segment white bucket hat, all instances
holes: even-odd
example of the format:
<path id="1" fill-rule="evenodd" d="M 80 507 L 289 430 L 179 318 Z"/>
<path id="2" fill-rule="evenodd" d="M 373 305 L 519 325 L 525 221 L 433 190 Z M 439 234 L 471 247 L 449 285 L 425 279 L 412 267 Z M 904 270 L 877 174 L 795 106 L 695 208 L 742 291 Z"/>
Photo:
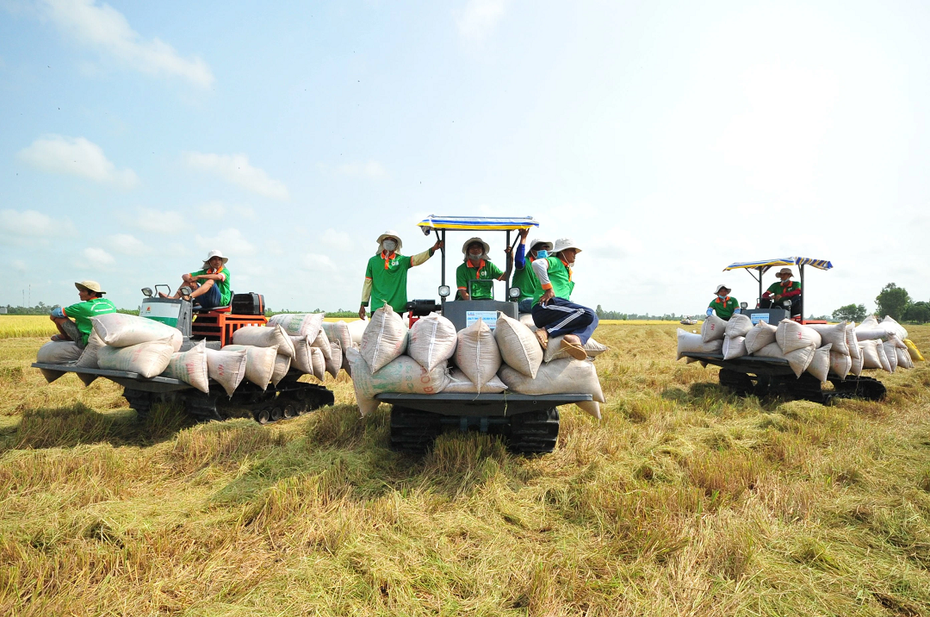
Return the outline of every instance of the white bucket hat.
<path id="1" fill-rule="evenodd" d="M 549 251 L 553 251 L 553 243 L 542 239 L 533 239 L 532 241 L 527 243 L 529 250 L 533 250 L 536 245 L 543 245 L 539 248 Z"/>
<path id="2" fill-rule="evenodd" d="M 484 254 L 487 255 L 489 254 L 490 250 L 489 244 L 484 241 L 479 237 L 472 237 L 465 242 L 462 247 L 462 252 L 465 256 L 468 254 L 468 246 L 473 243 L 479 243 L 483 246 Z"/>
<path id="3" fill-rule="evenodd" d="M 397 240 L 397 246 L 396 250 L 399 251 L 402 249 L 402 240 L 396 232 L 392 230 L 388 230 L 383 233 L 377 238 L 377 242 L 380 250 L 380 248 L 384 240 L 389 237 L 393 238 Z"/>
<path id="4" fill-rule="evenodd" d="M 583 250 L 577 246 L 574 241 L 570 238 L 560 238 L 555 241 L 554 248 L 551 250 L 555 253 L 559 253 L 565 249 L 574 248 L 579 254 Z"/>
<path id="5" fill-rule="evenodd" d="M 85 281 L 75 282 L 75 286 L 78 290 L 82 289 L 100 294 L 106 294 L 101 288 L 99 283 L 95 281 L 89 280 L 83 280 Z"/>
<path id="6" fill-rule="evenodd" d="M 716 294 L 720 292 L 722 288 L 723 289 L 726 289 L 728 294 L 731 290 L 732 289 L 723 284 L 719 284 L 716 288 L 714 293 Z"/>
<path id="7" fill-rule="evenodd" d="M 220 250 L 214 249 L 209 252 L 207 257 L 204 261 L 204 266 L 208 266 L 209 262 L 212 258 L 217 257 L 221 258 L 224 265 L 228 262 L 228 258 L 224 256 Z"/>

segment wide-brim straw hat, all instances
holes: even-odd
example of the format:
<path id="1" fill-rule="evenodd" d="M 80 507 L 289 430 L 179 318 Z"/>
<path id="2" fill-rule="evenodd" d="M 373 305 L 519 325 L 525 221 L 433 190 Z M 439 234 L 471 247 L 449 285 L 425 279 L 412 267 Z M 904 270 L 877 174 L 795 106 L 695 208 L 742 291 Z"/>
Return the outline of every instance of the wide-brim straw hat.
<path id="1" fill-rule="evenodd" d="M 793 276 L 793 272 L 790 268 L 784 267 L 786 268 L 783 268 L 777 272 L 777 276 L 779 276 L 785 274 L 790 275 L 788 276 Z"/>
<path id="2" fill-rule="evenodd" d="M 727 294 L 732 290 L 724 284 L 718 284 L 716 288 L 714 293 L 717 294 L 723 289 L 725 289 Z"/>
<path id="3" fill-rule="evenodd" d="M 78 290 L 85 290 L 100 294 L 106 294 L 101 288 L 99 283 L 95 281 L 91 280 L 86 280 L 82 281 L 73 283 Z"/>
<path id="4" fill-rule="evenodd" d="M 465 242 L 462 247 L 462 251 L 464 255 L 468 255 L 468 246 L 473 243 L 479 243 L 483 246 L 483 250 L 485 255 L 489 254 L 490 250 L 489 244 L 484 241 L 479 237 L 472 237 Z"/>
<path id="5" fill-rule="evenodd" d="M 217 257 L 221 258 L 222 262 L 224 265 L 228 262 L 228 258 L 224 256 L 220 250 L 213 249 L 209 252 L 207 257 L 204 261 L 204 266 L 208 266 L 209 262 L 212 258 Z"/>
<path id="6" fill-rule="evenodd" d="M 396 251 L 400 251 L 402 248 L 402 240 L 396 232 L 392 230 L 388 230 L 383 233 L 377 238 L 377 242 L 380 248 L 384 240 L 389 237 L 393 238 L 397 240 L 397 246 Z"/>
<path id="7" fill-rule="evenodd" d="M 570 238 L 560 238 L 555 241 L 554 248 L 552 249 L 554 253 L 559 253 L 564 250 L 571 248 L 574 248 L 578 253 L 582 252 L 582 249 Z"/>

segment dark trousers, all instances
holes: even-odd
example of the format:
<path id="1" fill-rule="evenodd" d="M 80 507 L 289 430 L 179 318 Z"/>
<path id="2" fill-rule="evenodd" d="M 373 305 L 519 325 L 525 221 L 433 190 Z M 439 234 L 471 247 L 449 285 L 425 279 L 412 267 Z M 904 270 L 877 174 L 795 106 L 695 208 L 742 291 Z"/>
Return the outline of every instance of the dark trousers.
<path id="1" fill-rule="evenodd" d="M 594 311 L 588 308 L 554 296 L 545 307 L 539 301 L 532 307 L 532 316 L 534 323 L 537 327 L 546 329 L 549 335 L 553 337 L 569 334 L 577 335 L 584 345 L 592 335 L 598 324 L 598 318 Z"/>

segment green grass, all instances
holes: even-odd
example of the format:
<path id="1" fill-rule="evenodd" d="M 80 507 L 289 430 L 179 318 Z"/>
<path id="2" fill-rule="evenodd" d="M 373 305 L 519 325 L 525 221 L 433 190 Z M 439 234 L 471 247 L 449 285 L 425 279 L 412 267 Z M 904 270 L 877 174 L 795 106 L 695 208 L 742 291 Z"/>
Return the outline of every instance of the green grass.
<path id="1" fill-rule="evenodd" d="M 156 406 L 149 421 L 140 427 L 113 382 L 98 380 L 85 389 L 73 374 L 48 385 L 29 364 L 44 338 L 10 338 L 0 341 L 0 587 L 1 615 L 930 615 L 930 371 L 923 362 L 915 370 L 876 374 L 890 390 L 886 402 L 842 401 L 828 408 L 805 401 L 739 399 L 717 386 L 716 369 L 675 361 L 675 325 L 604 324 L 595 337 L 613 348 L 596 361 L 607 402 L 600 423 L 572 406 L 563 407 L 559 446 L 550 456 L 511 456 L 497 439 L 473 433 L 445 435 L 421 458 L 387 450 L 388 409 L 360 419 L 347 376 L 325 381 L 336 394 L 336 405 L 268 428 L 243 419 L 194 426 L 177 407 Z M 911 337 L 923 351 L 930 349 L 930 326 L 911 328 Z"/>

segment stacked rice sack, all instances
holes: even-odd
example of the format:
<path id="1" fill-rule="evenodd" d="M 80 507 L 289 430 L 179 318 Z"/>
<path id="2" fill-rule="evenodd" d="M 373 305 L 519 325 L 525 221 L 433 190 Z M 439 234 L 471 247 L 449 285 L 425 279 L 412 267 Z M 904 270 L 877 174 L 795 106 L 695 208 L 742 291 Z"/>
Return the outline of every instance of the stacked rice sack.
<path id="1" fill-rule="evenodd" d="M 577 361 L 559 351 L 560 339 L 553 337 L 545 354 L 529 325 L 499 313 L 494 331 L 480 319 L 457 333 L 451 321 L 437 313 L 421 318 L 408 330 L 404 320 L 388 305 L 374 312 L 360 340 L 358 349 L 350 349 L 346 352 L 360 410 L 363 416 L 377 408 L 376 394 L 383 392 L 427 394 L 442 392 L 471 393 L 498 393 L 508 390 L 522 394 L 535 395 L 565 393 L 590 393 L 594 400 L 578 405 L 599 419 L 599 404 L 605 400 L 592 361 Z M 591 358 L 608 349 L 592 340 L 587 347 Z"/>
<path id="2" fill-rule="evenodd" d="M 690 333 L 678 328 L 678 358 L 689 353 L 721 353 L 725 360 L 746 356 L 785 358 L 797 377 L 806 371 L 824 383 L 830 377 L 844 379 L 849 373 L 858 377 L 863 369 L 878 368 L 892 372 L 898 367 L 913 368 L 912 354 L 920 355 L 915 346 L 907 344 L 907 331 L 889 316 L 880 322 L 871 317 L 857 327 L 853 323 L 821 324 L 803 325 L 791 319 L 782 320 L 777 326 L 762 322 L 752 324 L 750 317 L 738 314 L 725 321 L 714 315 L 708 316 L 703 325 L 701 333 Z"/>

